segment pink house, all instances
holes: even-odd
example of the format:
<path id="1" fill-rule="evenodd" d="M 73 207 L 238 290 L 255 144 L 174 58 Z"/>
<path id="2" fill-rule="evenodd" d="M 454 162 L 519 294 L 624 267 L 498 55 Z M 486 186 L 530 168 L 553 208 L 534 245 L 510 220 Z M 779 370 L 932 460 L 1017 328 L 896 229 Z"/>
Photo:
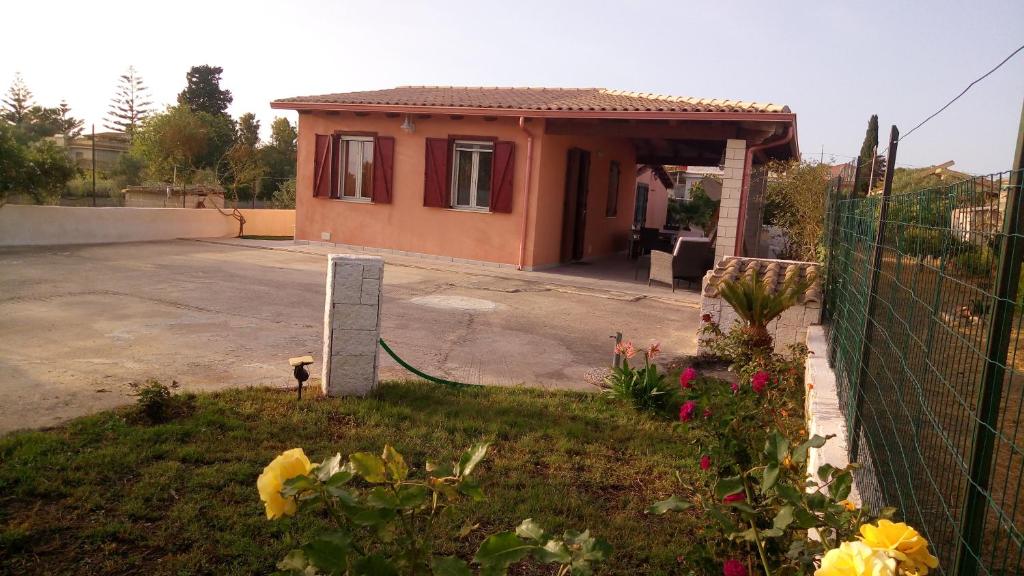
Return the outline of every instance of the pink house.
<path id="1" fill-rule="evenodd" d="M 795 115 L 786 106 L 729 100 L 709 100 L 596 89 L 402 87 L 393 89 L 289 98 L 273 101 L 272 108 L 299 111 L 296 239 L 384 249 L 529 269 L 551 267 L 568 261 L 598 259 L 626 249 L 635 215 L 636 164 L 725 165 L 717 254 L 740 254 L 744 180 L 752 165 L 773 158 L 798 157 Z"/>

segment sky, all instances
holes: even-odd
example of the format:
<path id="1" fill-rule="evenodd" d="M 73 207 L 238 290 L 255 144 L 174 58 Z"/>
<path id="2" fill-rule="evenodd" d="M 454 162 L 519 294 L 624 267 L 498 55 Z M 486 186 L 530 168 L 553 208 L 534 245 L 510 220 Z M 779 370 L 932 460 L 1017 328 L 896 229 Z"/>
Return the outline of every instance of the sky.
<path id="1" fill-rule="evenodd" d="M 295 114 L 270 109 L 269 101 L 284 97 L 414 85 L 597 87 L 674 95 L 766 101 L 788 105 L 798 115 L 799 145 L 806 158 L 844 161 L 858 153 L 869 115 L 879 114 L 883 142 L 894 123 L 905 133 L 1024 43 L 1024 0 L 854 2 L 850 1 L 558 1 L 352 1 L 232 2 L 179 0 L 175 3 L 38 1 L 5 4 L 5 21 L 0 39 L 0 91 L 20 72 L 40 105 L 55 106 L 65 97 L 76 115 L 100 129 L 119 75 L 134 64 L 160 106 L 173 103 L 191 65 L 208 64 L 223 67 L 222 86 L 233 92 L 232 116 L 252 111 L 261 119 L 265 136 L 273 116 Z M 980 174 L 1010 169 L 1024 95 L 1024 51 L 943 113 L 900 143 L 898 165 L 927 166 L 953 160 L 959 170 Z"/>

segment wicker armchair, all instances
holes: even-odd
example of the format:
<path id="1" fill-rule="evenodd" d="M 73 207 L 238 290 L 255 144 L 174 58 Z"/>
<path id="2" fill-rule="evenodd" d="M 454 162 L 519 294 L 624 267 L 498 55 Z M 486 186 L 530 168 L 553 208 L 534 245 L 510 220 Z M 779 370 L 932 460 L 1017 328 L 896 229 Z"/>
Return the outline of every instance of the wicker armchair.
<path id="1" fill-rule="evenodd" d="M 678 280 L 683 280 L 689 283 L 699 282 L 714 263 L 714 244 L 712 238 L 695 238 L 679 237 L 672 253 L 655 250 L 651 252 L 651 263 L 649 281 L 649 285 L 656 282 L 670 285 L 674 292 Z"/>

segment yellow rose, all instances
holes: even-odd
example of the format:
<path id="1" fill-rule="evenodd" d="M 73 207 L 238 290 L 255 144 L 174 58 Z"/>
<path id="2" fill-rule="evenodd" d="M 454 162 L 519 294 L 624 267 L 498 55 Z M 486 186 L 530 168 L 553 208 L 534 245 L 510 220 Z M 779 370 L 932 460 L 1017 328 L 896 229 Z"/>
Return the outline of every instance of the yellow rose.
<path id="1" fill-rule="evenodd" d="M 928 552 L 928 541 L 924 538 L 913 528 L 904 523 L 895 523 L 885 519 L 880 519 L 877 526 L 868 524 L 861 526 L 860 531 L 860 539 L 867 545 L 875 549 L 884 551 L 902 564 L 901 568 L 905 571 L 924 576 L 928 574 L 929 570 L 938 567 L 938 559 Z"/>
<path id="2" fill-rule="evenodd" d="M 294 448 L 284 452 L 266 466 L 257 481 L 257 486 L 261 499 L 265 505 L 267 519 L 275 519 L 285 515 L 291 515 L 295 513 L 297 506 L 294 498 L 285 498 L 280 493 L 285 481 L 294 477 L 307 474 L 312 469 L 312 464 L 301 448 Z"/>
<path id="3" fill-rule="evenodd" d="M 843 500 L 837 503 L 844 507 L 848 511 L 854 511 L 858 508 L 856 505 L 848 500 Z"/>
<path id="4" fill-rule="evenodd" d="M 883 551 L 875 550 L 860 541 L 842 543 L 839 548 L 828 551 L 822 559 L 821 567 L 815 571 L 814 576 L 896 576 L 896 561 L 886 555 Z"/>

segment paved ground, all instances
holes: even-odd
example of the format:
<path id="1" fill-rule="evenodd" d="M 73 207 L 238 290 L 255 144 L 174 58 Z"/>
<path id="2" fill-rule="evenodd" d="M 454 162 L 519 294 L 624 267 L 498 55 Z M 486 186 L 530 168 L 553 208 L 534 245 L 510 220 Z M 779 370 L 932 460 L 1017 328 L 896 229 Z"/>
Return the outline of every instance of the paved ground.
<path id="1" fill-rule="evenodd" d="M 253 385 L 292 385 L 286 357 L 310 353 L 320 359 L 326 248 L 250 242 L 181 241 L 91 246 L 0 249 L 0 431 L 52 425 L 69 418 L 129 401 L 129 383 L 155 378 L 194 390 Z M 602 282 L 593 270 L 582 276 L 520 272 L 388 256 L 385 270 L 382 336 L 406 359 L 428 372 L 470 382 L 584 389 L 588 372 L 607 363 L 611 348 L 609 335 L 618 330 L 640 343 L 659 339 L 667 358 L 693 353 L 698 316 L 695 293 L 636 288 L 625 282 Z M 408 375 L 385 356 L 381 377 L 399 379 Z"/>

